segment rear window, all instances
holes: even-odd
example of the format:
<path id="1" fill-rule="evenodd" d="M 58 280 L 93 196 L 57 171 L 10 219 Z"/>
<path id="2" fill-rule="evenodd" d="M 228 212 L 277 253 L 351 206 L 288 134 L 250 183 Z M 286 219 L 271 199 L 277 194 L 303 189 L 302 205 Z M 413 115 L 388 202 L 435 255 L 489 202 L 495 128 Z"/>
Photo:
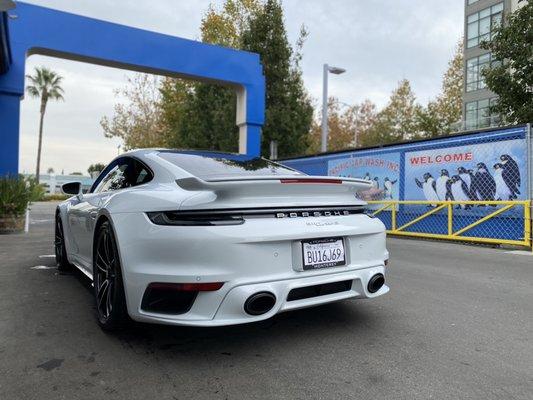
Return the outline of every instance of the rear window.
<path id="1" fill-rule="evenodd" d="M 193 175 L 201 179 L 206 180 L 233 177 L 237 177 L 283 175 L 304 175 L 301 173 L 292 169 L 259 157 L 252 157 L 247 155 L 212 152 L 177 152 L 165 151 L 158 154 L 161 158 L 183 169 Z"/>

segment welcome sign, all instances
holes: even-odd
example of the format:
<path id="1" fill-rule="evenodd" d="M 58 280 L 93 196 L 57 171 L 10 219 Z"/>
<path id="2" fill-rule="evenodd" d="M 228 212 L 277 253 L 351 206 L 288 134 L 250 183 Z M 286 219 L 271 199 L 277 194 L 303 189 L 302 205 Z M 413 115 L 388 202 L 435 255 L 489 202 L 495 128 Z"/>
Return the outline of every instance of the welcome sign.
<path id="1" fill-rule="evenodd" d="M 485 201 L 526 199 L 526 184 L 525 179 L 527 166 L 526 149 L 523 138 L 503 141 L 424 150 L 405 153 L 404 196 L 406 200 L 417 200 L 440 201 L 450 200 L 463 201 L 476 200 Z"/>

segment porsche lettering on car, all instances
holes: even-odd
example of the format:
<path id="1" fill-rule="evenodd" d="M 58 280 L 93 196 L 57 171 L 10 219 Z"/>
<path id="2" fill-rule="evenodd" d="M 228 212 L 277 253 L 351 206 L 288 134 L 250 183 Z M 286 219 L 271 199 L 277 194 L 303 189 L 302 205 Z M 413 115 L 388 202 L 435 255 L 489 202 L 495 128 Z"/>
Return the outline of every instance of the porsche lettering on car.
<path id="1" fill-rule="evenodd" d="M 385 272 L 388 256 L 385 244 L 385 228 L 381 221 L 364 213 L 366 204 L 356 198 L 357 191 L 368 189 L 370 183 L 361 179 L 310 176 L 262 158 L 230 153 L 147 149 L 133 151 L 119 156 L 104 169 L 87 193 L 82 193 L 80 183 L 73 182 L 63 185 L 63 191 L 73 196 L 59 205 L 56 212 L 55 247 L 58 268 L 64 270 L 76 267 L 93 280 L 97 319 L 103 329 L 112 330 L 122 327 L 131 319 L 143 322 L 206 327 L 247 323 L 269 318 L 278 313 L 348 299 L 372 298 L 386 293 Z"/>

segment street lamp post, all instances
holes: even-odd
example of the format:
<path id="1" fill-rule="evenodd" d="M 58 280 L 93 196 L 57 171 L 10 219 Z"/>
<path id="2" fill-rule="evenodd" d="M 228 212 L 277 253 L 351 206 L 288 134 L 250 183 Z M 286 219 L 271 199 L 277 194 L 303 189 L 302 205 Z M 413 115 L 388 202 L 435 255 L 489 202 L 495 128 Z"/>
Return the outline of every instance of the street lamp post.
<path id="1" fill-rule="evenodd" d="M 338 75 L 347 71 L 342 68 L 334 67 L 324 63 L 323 68 L 323 93 L 322 116 L 322 125 L 321 148 L 322 153 L 327 151 L 328 129 L 328 73 L 332 73 Z"/>

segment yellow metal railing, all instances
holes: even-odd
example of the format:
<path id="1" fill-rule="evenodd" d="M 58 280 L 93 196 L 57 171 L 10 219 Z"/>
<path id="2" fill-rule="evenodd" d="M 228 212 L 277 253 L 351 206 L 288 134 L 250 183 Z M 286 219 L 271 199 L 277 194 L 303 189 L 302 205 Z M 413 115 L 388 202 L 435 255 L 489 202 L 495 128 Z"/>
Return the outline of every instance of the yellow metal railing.
<path id="1" fill-rule="evenodd" d="M 369 215 L 378 216 L 385 211 L 390 211 L 391 225 L 387 232 L 394 235 L 398 235 L 428 238 L 463 241 L 496 244 L 516 245 L 530 247 L 532 246 L 531 231 L 532 224 L 531 219 L 531 201 L 526 200 L 518 201 L 370 201 L 366 203 L 379 206 L 374 210 L 369 210 Z M 523 218 L 523 238 L 519 240 L 507 239 L 506 233 L 502 228 L 501 238 L 491 237 L 463 236 L 465 233 L 511 209 L 520 207 L 524 210 L 520 214 Z M 498 208 L 461 228 L 454 231 L 454 223 L 460 218 L 476 216 L 466 214 L 465 209 L 458 213 L 454 213 L 455 207 L 465 208 L 474 206 L 490 206 Z M 428 228 L 426 233 L 420 223 L 428 217 L 437 213 L 442 210 L 446 210 L 447 218 L 447 234 L 433 233 Z M 415 205 L 431 207 L 430 209 L 410 220 L 398 226 L 398 217 L 400 206 L 415 206 Z M 405 230 L 417 223 L 417 232 Z M 402 210 L 402 216 L 407 216 L 411 212 Z M 427 227 L 434 228 L 434 224 Z"/>

